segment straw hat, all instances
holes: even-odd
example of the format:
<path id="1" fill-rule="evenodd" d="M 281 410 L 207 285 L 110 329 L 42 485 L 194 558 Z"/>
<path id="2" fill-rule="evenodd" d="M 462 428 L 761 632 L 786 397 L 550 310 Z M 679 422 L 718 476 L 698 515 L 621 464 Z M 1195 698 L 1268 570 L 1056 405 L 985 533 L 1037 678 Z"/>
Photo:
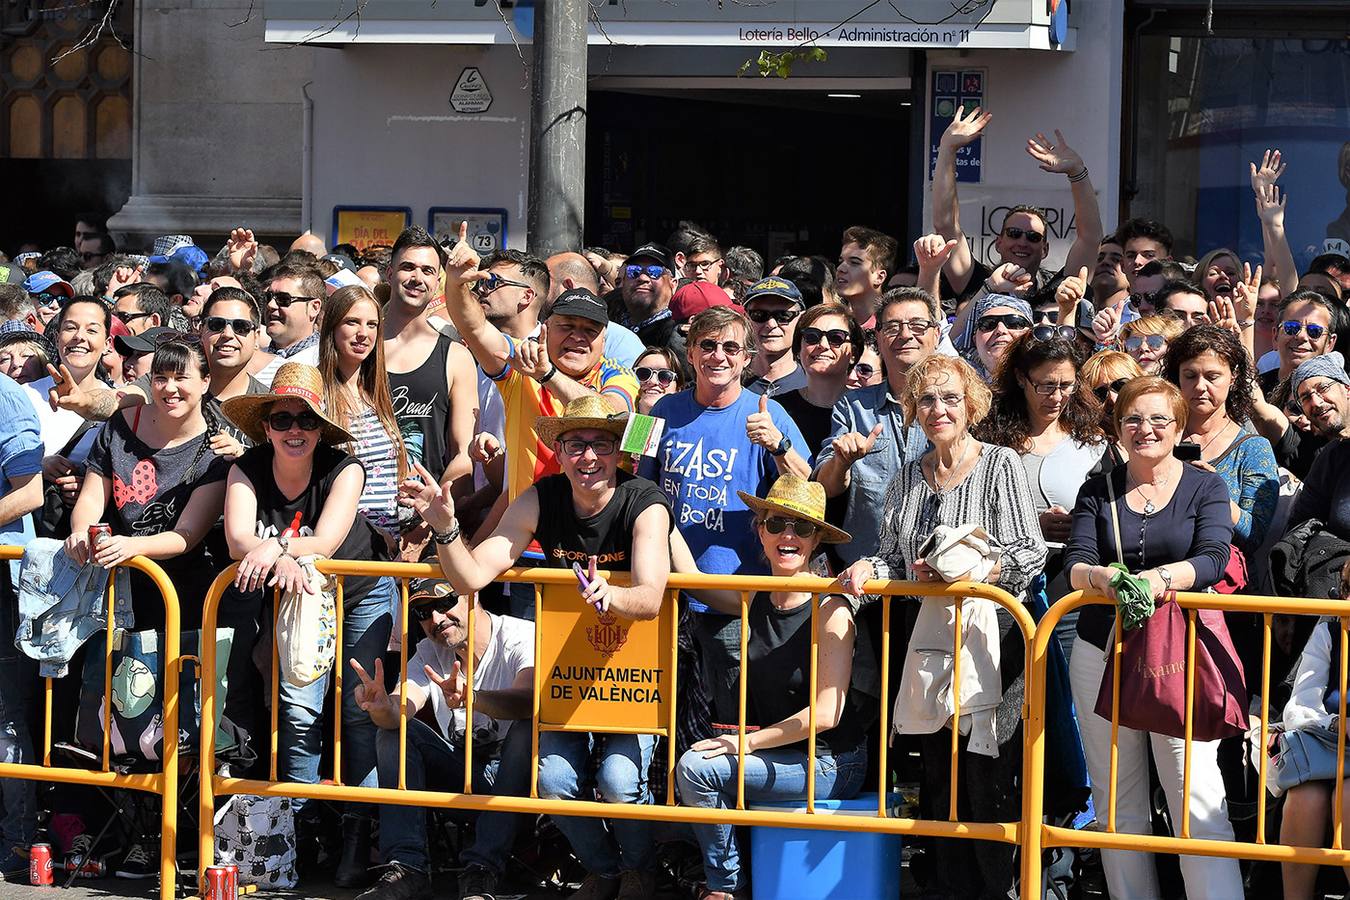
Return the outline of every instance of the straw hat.
<path id="1" fill-rule="evenodd" d="M 609 432 L 621 439 L 627 426 L 628 413 L 615 413 L 611 406 L 599 395 L 589 394 L 568 403 L 561 416 L 541 417 L 536 420 L 536 431 L 540 441 L 549 446 L 562 434 L 579 429 L 597 429 Z"/>
<path id="2" fill-rule="evenodd" d="M 269 406 L 276 401 L 287 399 L 300 399 L 322 420 L 321 437 L 324 442 L 330 444 L 351 443 L 354 439 L 350 433 L 327 417 L 323 410 L 323 386 L 319 371 L 313 366 L 295 362 L 286 362 L 277 369 L 269 393 L 237 396 L 223 401 L 222 410 L 225 417 L 256 443 L 263 443 L 267 441 L 263 421 Z"/>
<path id="3" fill-rule="evenodd" d="M 775 513 L 812 522 L 821 528 L 821 541 L 828 543 L 846 543 L 852 540 L 852 535 L 825 522 L 826 493 L 823 485 L 787 473 L 779 477 L 771 487 L 766 497 L 762 499 L 743 491 L 737 491 L 738 497 L 760 516 L 767 516 Z"/>

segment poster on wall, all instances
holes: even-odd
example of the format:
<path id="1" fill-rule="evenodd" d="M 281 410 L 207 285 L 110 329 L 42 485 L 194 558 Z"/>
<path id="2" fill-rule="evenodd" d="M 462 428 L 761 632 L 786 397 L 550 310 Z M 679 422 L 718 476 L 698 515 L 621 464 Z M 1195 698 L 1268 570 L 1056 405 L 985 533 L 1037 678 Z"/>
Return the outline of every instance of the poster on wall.
<path id="1" fill-rule="evenodd" d="M 471 247 L 481 256 L 494 252 L 507 246 L 508 212 L 503 208 L 433 207 L 428 213 L 428 230 L 437 237 L 452 243 L 457 239 L 459 224 L 467 221 L 467 239 Z"/>
<path id="2" fill-rule="evenodd" d="M 929 176 L 931 180 L 935 168 L 941 137 L 954 118 L 958 109 L 964 107 L 967 114 L 977 106 L 984 106 L 985 70 L 934 70 L 931 74 L 931 89 L 929 101 L 930 121 L 929 141 L 930 145 Z M 977 138 L 969 144 L 958 149 L 956 156 L 956 181 L 963 183 L 978 183 L 982 181 L 982 138 Z"/>
<path id="3" fill-rule="evenodd" d="M 406 207 L 339 206 L 333 208 L 333 222 L 330 246 L 345 243 L 352 245 L 362 252 L 373 246 L 392 246 L 399 235 L 411 222 L 411 209 Z"/>

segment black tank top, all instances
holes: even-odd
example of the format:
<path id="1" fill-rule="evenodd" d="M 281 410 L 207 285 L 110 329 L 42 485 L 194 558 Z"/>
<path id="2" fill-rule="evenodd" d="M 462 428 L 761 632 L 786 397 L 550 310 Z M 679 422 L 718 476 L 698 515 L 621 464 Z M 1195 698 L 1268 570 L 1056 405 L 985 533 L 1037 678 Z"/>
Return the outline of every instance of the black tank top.
<path id="1" fill-rule="evenodd" d="M 635 524 L 640 514 L 653 505 L 668 506 L 666 496 L 655 483 L 619 470 L 615 495 L 600 513 L 590 517 L 578 517 L 573 503 L 571 486 L 566 476 L 559 474 L 544 477 L 534 484 L 539 497 L 539 518 L 535 536 L 541 548 L 548 567 L 567 568 L 577 561 L 585 568 L 589 555 L 597 555 L 599 568 L 617 571 L 631 571 L 632 540 Z"/>
<path id="2" fill-rule="evenodd" d="M 407 373 L 388 372 L 395 414 L 409 457 L 419 461 L 431 472 L 439 478 L 449 463 L 449 449 L 446 438 L 450 410 L 447 362 L 452 339 L 442 333 L 426 360 L 416 369 Z"/>

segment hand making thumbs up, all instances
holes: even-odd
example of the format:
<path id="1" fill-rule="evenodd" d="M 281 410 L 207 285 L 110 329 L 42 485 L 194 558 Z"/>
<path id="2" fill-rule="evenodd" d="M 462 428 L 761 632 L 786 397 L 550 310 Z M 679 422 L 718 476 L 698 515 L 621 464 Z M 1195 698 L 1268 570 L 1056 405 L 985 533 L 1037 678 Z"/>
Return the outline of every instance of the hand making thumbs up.
<path id="1" fill-rule="evenodd" d="M 777 450 L 783 438 L 782 432 L 774 425 L 768 409 L 769 397 L 765 394 L 760 396 L 758 412 L 751 414 L 746 421 L 746 432 L 750 441 L 772 452 Z"/>

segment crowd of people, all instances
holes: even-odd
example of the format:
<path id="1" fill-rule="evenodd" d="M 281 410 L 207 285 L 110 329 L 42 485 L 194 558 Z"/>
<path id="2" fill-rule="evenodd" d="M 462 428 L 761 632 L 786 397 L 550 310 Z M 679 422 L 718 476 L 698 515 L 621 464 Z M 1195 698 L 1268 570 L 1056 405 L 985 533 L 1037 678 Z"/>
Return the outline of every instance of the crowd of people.
<path id="1" fill-rule="evenodd" d="M 922 817 L 1012 822 L 1021 807 L 1025 647 L 1010 615 L 987 599 L 896 601 L 891 627 L 892 696 L 881 697 L 881 604 L 865 588 L 876 580 L 988 582 L 1040 614 L 1071 590 L 1103 594 L 1120 605 L 1088 605 L 1062 618 L 1051 654 L 1065 677 L 1048 695 L 1047 815 L 1081 825 L 1113 805 L 1117 830 L 1144 834 L 1188 815 L 1190 836 L 1224 842 L 1252 835 L 1258 797 L 1248 735 L 1185 745 L 1168 731 L 1119 727 L 1095 711 L 1120 620 L 1181 591 L 1344 597 L 1341 565 L 1350 558 L 1350 482 L 1345 461 L 1350 379 L 1336 343 L 1349 329 L 1350 258 L 1327 252 L 1299 271 L 1284 234 L 1280 153 L 1268 153 L 1250 172 L 1265 252 L 1251 261 L 1226 248 L 1180 259 L 1164 223 L 1134 218 L 1106 232 L 1086 165 L 1061 134 L 1030 138 L 1026 150 L 1072 191 L 1077 232 L 1058 272 L 1044 267 L 1052 248 L 1045 213 L 1031 205 L 1009 209 L 987 262 L 976 259 L 958 216 L 956 153 L 980 135 L 990 116 L 962 110 L 941 137 L 933 185 L 933 232 L 915 239 L 907 261 L 896 238 L 862 225 L 844 231 L 837 256 L 762 257 L 691 224 L 628 252 L 586 247 L 545 258 L 503 248 L 481 259 L 465 239 L 408 227 L 390 248 L 330 247 L 306 232 L 283 253 L 237 228 L 213 256 L 182 235 L 161 236 L 144 258 L 120 251 L 93 215 L 81 217 L 73 247 L 19 253 L 0 267 L 0 525 L 6 544 L 54 538 L 73 566 L 107 570 L 138 555 L 158 562 L 176 586 L 184 630 L 198 630 L 209 584 L 232 561 L 239 567 L 220 604 L 219 625 L 233 630 L 224 713 L 237 739 L 236 771 L 267 765 L 270 704 L 277 704 L 280 780 L 312 783 L 332 773 L 329 717 L 341 716 L 343 784 L 398 786 L 400 713 L 407 712 L 406 787 L 461 790 L 466 734 L 472 734 L 475 792 L 528 794 L 534 655 L 534 589 L 498 581 L 510 566 L 583 566 L 581 594 L 600 611 L 635 620 L 658 616 L 670 573 L 774 574 L 785 587 L 751 596 L 744 639 L 739 592 L 709 589 L 680 594 L 676 803 L 718 809 L 736 805 L 741 691 L 746 697 L 745 802 L 802 800 L 850 798 L 879 786 L 875 754 L 880 704 L 893 708 L 892 782 L 918 782 Z M 269 695 L 274 593 L 312 592 L 314 559 L 435 561 L 444 577 L 413 583 L 404 624 L 393 578 L 346 577 L 338 662 L 352 686 L 331 709 L 332 674 Z M 1263 685 L 1261 616 L 1223 616 L 1251 697 L 1246 711 L 1289 729 L 1335 727 L 1338 628 L 1276 616 L 1270 682 Z M 368 900 L 432 896 L 434 875 L 422 809 L 349 805 L 327 873 Z M 539 736 L 539 797 L 637 804 L 658 802 L 657 737 L 548 731 Z M 554 822 L 587 874 L 575 898 L 645 900 L 656 894 L 659 831 L 644 819 L 555 816 Z M 39 668 L 17 562 L 0 576 L 0 628 L 20 639 L 0 642 L 0 758 L 34 763 Z M 935 839 L 923 885 L 935 898 L 1008 897 L 1018 878 L 1013 845 Z M 1266 877 L 1290 900 L 1314 896 L 1317 867 L 1183 855 L 1179 871 L 1187 897 L 1235 898 Z M 492 898 L 531 819 L 490 811 L 459 854 L 458 897 Z M 706 824 L 686 835 L 702 856 L 701 898 L 750 897 L 749 868 L 734 827 Z M 1323 781 L 1288 791 L 1285 817 L 1267 818 L 1267 838 L 1319 847 L 1330 826 L 1332 793 Z M 25 867 L 39 812 L 32 782 L 1 780 L 3 871 Z M 1161 897 L 1166 879 L 1146 853 L 1101 852 L 1106 891 L 1114 898 Z M 91 852 L 93 826 L 69 794 L 54 795 L 45 822 L 61 853 L 78 861 Z M 127 609 L 136 630 L 164 629 L 160 594 L 137 573 Z M 115 871 L 127 877 L 154 877 L 151 834 L 129 833 Z M 621 453 L 620 442 L 633 415 L 662 420 L 654 453 Z M 819 655 L 813 663 L 812 594 L 788 587 L 805 574 L 836 580 L 816 613 Z M 318 804 L 295 802 L 302 862 Z M 81 672 L 79 641 L 62 638 L 63 659 L 42 658 Z M 407 640 L 410 659 L 403 686 L 388 655 Z M 464 713 L 468 667 L 474 672 L 473 722 Z"/>

